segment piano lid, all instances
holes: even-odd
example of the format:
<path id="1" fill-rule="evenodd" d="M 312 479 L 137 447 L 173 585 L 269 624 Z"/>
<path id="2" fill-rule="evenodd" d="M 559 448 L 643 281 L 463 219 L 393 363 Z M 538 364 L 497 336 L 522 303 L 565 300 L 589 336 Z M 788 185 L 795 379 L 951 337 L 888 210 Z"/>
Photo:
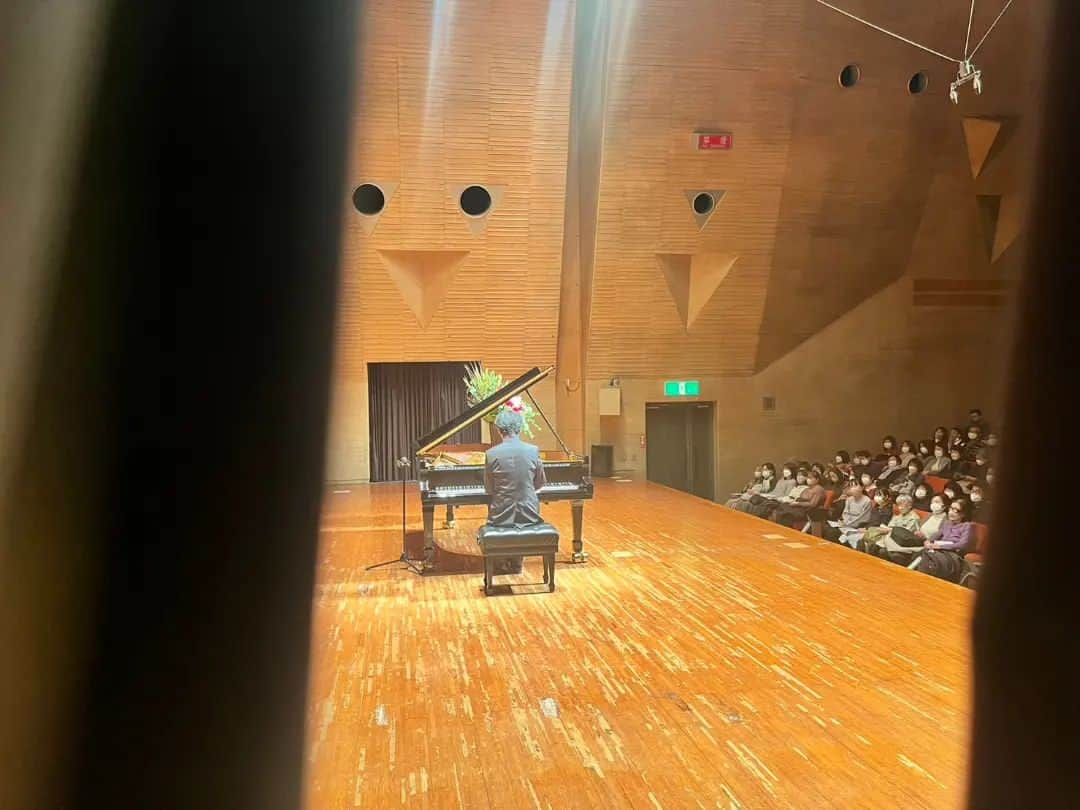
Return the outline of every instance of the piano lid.
<path id="1" fill-rule="evenodd" d="M 535 367 L 501 388 L 493 394 L 447 422 L 437 427 L 429 433 L 416 441 L 416 453 L 421 454 L 442 443 L 455 434 L 469 426 L 500 406 L 513 397 L 523 392 L 537 382 L 547 377 L 553 371 L 554 365 L 542 370 Z"/>

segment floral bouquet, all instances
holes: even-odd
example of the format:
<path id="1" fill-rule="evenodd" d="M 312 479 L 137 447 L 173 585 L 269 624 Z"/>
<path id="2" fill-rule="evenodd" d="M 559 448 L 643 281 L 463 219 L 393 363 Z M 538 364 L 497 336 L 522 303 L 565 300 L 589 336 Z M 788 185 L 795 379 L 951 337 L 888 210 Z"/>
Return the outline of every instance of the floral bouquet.
<path id="1" fill-rule="evenodd" d="M 472 407 L 498 391 L 505 383 L 501 375 L 489 369 L 483 368 L 479 365 L 466 366 L 466 375 L 463 379 L 466 387 L 467 403 Z M 534 427 L 537 431 L 539 427 L 535 422 L 536 410 L 520 396 L 515 396 L 502 405 L 522 415 L 524 424 L 523 435 L 530 438 L 534 435 Z M 484 421 L 493 424 L 500 410 L 494 409 L 483 417 Z"/>

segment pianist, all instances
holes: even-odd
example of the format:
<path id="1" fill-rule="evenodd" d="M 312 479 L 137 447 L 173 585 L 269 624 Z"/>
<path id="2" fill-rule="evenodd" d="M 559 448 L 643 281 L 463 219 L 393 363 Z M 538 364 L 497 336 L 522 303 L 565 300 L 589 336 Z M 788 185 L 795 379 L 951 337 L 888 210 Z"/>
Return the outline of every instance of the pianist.
<path id="1" fill-rule="evenodd" d="M 523 427 L 522 415 L 509 408 L 503 407 L 494 422 L 502 437 L 502 442 L 487 450 L 485 460 L 485 489 L 489 499 L 487 524 L 495 526 L 523 526 L 541 522 L 537 491 L 546 483 L 545 474 L 538 448 L 521 440 L 519 435 Z"/>

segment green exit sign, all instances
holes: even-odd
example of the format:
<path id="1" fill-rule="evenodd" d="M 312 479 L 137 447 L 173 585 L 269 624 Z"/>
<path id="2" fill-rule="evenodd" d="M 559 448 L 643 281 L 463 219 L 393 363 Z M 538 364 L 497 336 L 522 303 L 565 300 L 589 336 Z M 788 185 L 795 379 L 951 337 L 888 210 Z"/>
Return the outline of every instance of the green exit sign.
<path id="1" fill-rule="evenodd" d="M 700 396 L 700 385 L 699 381 L 693 380 L 685 381 L 665 381 L 664 386 L 664 396 Z"/>

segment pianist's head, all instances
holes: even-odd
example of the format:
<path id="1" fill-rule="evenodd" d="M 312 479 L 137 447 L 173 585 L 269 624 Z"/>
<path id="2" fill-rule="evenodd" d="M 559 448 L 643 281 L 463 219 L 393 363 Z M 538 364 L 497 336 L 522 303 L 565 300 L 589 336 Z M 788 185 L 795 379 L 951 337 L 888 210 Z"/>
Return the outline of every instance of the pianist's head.
<path id="1" fill-rule="evenodd" d="M 516 436 L 520 434 L 524 426 L 523 415 L 508 408 L 503 408 L 497 416 L 495 420 L 495 427 L 499 430 L 503 437 Z"/>

